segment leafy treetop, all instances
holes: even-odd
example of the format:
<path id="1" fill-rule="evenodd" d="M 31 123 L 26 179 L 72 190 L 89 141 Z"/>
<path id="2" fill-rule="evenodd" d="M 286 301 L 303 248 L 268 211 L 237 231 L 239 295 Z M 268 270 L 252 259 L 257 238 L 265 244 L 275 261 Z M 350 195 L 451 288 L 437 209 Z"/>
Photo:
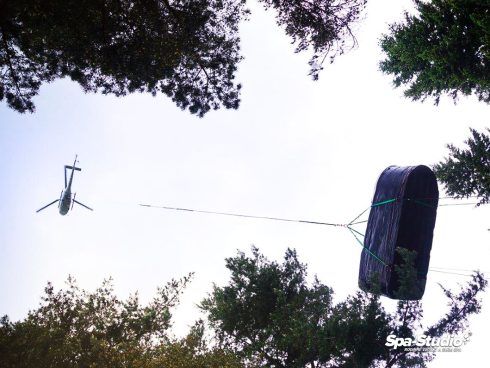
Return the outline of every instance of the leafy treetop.
<path id="1" fill-rule="evenodd" d="M 238 30 L 240 21 L 248 17 L 249 12 L 245 7 L 245 0 L 0 0 L 0 101 L 5 99 L 9 107 L 19 112 L 32 112 L 36 109 L 33 100 L 42 84 L 66 77 L 80 84 L 85 92 L 98 92 L 120 96 L 136 92 L 167 95 L 177 106 L 201 117 L 211 110 L 223 107 L 237 109 L 239 105 L 241 84 L 235 82 L 237 67 L 241 59 Z M 297 52 L 312 47 L 314 54 L 310 62 L 312 75 L 316 80 L 325 56 L 330 55 L 332 62 L 335 55 L 344 53 L 347 38 L 356 43 L 351 26 L 359 17 L 366 0 L 259 0 L 269 9 L 276 9 L 278 22 L 297 45 Z"/>
<path id="2" fill-rule="evenodd" d="M 281 264 L 266 259 L 257 248 L 253 248 L 251 257 L 241 253 L 226 260 L 226 266 L 231 272 L 230 282 L 224 287 L 215 286 L 213 291 L 201 304 L 223 347 L 231 349 L 245 360 L 261 367 L 422 367 L 435 356 L 430 352 L 419 352 L 394 349 L 385 346 L 387 335 L 394 334 L 400 338 L 413 337 L 420 332 L 435 339 L 445 334 L 465 331 L 468 317 L 480 311 L 479 293 L 485 289 L 487 282 L 478 271 L 467 286 L 457 293 L 443 289 L 449 300 L 450 309 L 437 323 L 424 329 L 422 325 L 422 301 L 399 300 L 395 313 L 389 313 L 382 306 L 379 294 L 359 292 L 336 304 L 333 301 L 333 290 L 315 278 L 311 287 L 307 282 L 306 266 L 300 263 L 294 250 L 288 250 Z M 402 287 L 410 287 L 414 273 L 405 271 L 400 273 Z M 410 254 L 402 254 L 406 267 L 414 268 Z"/>
<path id="3" fill-rule="evenodd" d="M 479 100 L 490 104 L 490 1 L 444 0 L 414 0 L 416 11 L 414 15 L 407 13 L 403 22 L 391 24 L 388 33 L 381 38 L 380 45 L 387 58 L 380 63 L 381 72 L 392 75 L 395 87 L 403 85 L 409 86 L 403 94 L 413 100 L 424 100 L 428 97 L 433 97 L 437 105 L 442 94 L 448 94 L 456 101 L 458 94 L 468 95 L 475 94 Z"/>
<path id="4" fill-rule="evenodd" d="M 91 293 L 79 289 L 73 278 L 69 278 L 67 289 L 56 292 L 51 284 L 46 287 L 41 306 L 37 310 L 31 311 L 23 321 L 11 322 L 6 315 L 0 321 L 0 366 L 22 368 L 34 367 L 69 368 L 142 367 L 155 368 L 164 366 L 170 368 L 212 368 L 216 367 L 239 368 L 244 367 L 233 354 L 225 350 L 210 346 L 204 336 L 203 322 L 197 322 L 186 337 L 179 339 L 173 338 L 168 331 L 171 325 L 171 309 L 177 305 L 179 296 L 190 279 L 190 275 L 180 280 L 173 280 L 164 287 L 159 289 L 155 298 L 145 306 L 141 305 L 137 295 L 130 296 L 125 302 L 115 296 L 111 282 L 106 280 L 95 292 Z"/>
<path id="5" fill-rule="evenodd" d="M 352 27 L 359 19 L 365 7 L 367 0 L 261 0 L 267 9 L 274 8 L 277 12 L 277 23 L 285 28 L 286 32 L 297 46 L 296 52 L 312 49 L 313 55 L 309 62 L 310 72 L 314 80 L 318 79 L 324 61 L 328 57 L 330 62 L 334 61 L 335 57 L 356 46 L 357 42 Z"/>
<path id="6" fill-rule="evenodd" d="M 2 0 L 0 4 L 0 37 L 0 100 L 5 98 L 10 107 L 20 112 L 34 111 L 32 97 L 36 95 L 41 84 L 59 78 L 68 77 L 80 84 L 85 92 L 98 92 L 120 96 L 133 92 L 164 93 L 178 106 L 200 116 L 213 108 L 238 108 L 240 85 L 233 82 L 237 64 L 242 58 L 239 53 L 238 23 L 245 13 L 243 0 L 139 0 L 135 1 L 125 0 Z"/>
<path id="7" fill-rule="evenodd" d="M 470 196 L 476 195 L 480 200 L 478 205 L 485 204 L 490 202 L 490 136 L 470 128 L 471 135 L 465 142 L 469 148 L 461 149 L 451 144 L 447 146 L 450 152 L 449 156 L 434 166 L 434 170 L 438 180 L 443 183 L 448 194 L 457 198 L 466 198 Z"/>

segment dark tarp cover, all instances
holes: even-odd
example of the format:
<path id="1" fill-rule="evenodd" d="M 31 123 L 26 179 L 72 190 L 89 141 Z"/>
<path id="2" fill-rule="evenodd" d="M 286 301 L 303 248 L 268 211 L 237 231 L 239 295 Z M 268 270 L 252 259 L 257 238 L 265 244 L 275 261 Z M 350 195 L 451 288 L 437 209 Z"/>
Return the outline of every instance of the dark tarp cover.
<path id="1" fill-rule="evenodd" d="M 432 243 L 439 195 L 436 178 L 430 168 L 421 165 L 406 167 L 391 166 L 384 170 L 378 180 L 368 221 L 364 245 L 370 251 L 364 250 L 361 255 L 359 274 L 359 287 L 366 291 L 370 291 L 375 274 L 380 284 L 382 294 L 394 299 L 421 299 L 424 293 Z M 399 247 L 418 252 L 415 262 L 418 278 L 415 292 L 408 295 L 401 295 L 397 293 L 399 285 L 395 267 L 401 263 L 399 253 L 395 250 Z M 395 200 L 384 204 L 378 203 L 390 200 Z"/>

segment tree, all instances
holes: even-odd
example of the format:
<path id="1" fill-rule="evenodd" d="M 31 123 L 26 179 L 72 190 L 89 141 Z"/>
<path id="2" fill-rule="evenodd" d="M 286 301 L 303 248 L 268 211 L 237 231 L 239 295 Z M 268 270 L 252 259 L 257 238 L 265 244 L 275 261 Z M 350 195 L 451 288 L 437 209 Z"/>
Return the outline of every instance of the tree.
<path id="1" fill-rule="evenodd" d="M 32 100 L 42 84 L 66 77 L 80 84 L 85 92 L 98 92 L 120 96 L 135 92 L 162 93 L 168 96 L 177 106 L 201 117 L 210 110 L 223 107 L 238 109 L 241 84 L 234 82 L 237 66 L 240 60 L 238 28 L 241 20 L 247 18 L 249 12 L 245 7 L 245 0 L 25 0 L 0 0 L 0 101 L 5 99 L 9 107 L 19 112 L 32 112 L 36 109 Z M 326 0 L 291 1 L 261 0 L 267 8 L 276 8 L 278 21 L 297 44 L 297 52 L 313 47 L 314 54 L 310 62 L 312 75 L 316 80 L 324 59 L 330 54 L 332 62 L 335 55 L 344 53 L 346 39 L 351 37 L 353 46 L 356 42 L 350 26 L 357 20 L 366 0 Z"/>
<path id="2" fill-rule="evenodd" d="M 296 53 L 309 49 L 313 49 L 313 55 L 309 62 L 311 68 L 310 73 L 315 81 L 317 80 L 323 64 L 327 56 L 333 62 L 336 56 L 344 53 L 347 48 L 354 48 L 358 44 L 351 27 L 358 21 L 367 1 L 366 0 L 261 0 L 267 9 L 274 8 L 277 12 L 277 23 L 285 28 L 286 34 L 292 38 L 293 42 L 297 44 Z"/>
<path id="3" fill-rule="evenodd" d="M 395 87 L 407 84 L 408 88 L 404 91 L 405 96 L 415 100 L 424 100 L 428 97 L 434 97 L 436 106 L 439 102 L 440 96 L 447 93 L 456 101 L 458 94 L 468 95 L 475 94 L 479 100 L 490 104 L 490 4 L 488 0 L 478 1 L 456 0 L 414 0 L 417 15 L 405 13 L 404 22 L 391 24 L 389 28 L 389 33 L 381 38 L 380 45 L 387 58 L 380 63 L 381 72 L 392 75 Z"/>
<path id="4" fill-rule="evenodd" d="M 284 264 L 280 265 L 267 260 L 253 247 L 253 258 L 248 258 L 242 252 L 236 257 L 226 259 L 227 268 L 232 272 L 230 286 L 223 288 L 215 287 L 211 296 L 202 302 L 201 308 L 209 313 L 209 317 L 219 337 L 226 347 L 234 347 L 240 356 L 274 367 L 286 366 L 291 367 L 303 366 L 316 358 L 321 353 L 327 355 L 332 344 L 328 336 L 322 333 L 321 321 L 326 321 L 330 311 L 332 302 L 332 290 L 316 281 L 310 289 L 305 283 L 306 267 L 298 262 L 295 251 L 287 251 Z"/>
<path id="5" fill-rule="evenodd" d="M 227 350 L 216 347 L 211 347 L 205 338 L 205 329 L 203 321 L 198 321 L 191 329 L 190 333 L 184 338 L 179 340 L 175 340 L 168 344 L 162 344 L 156 349 L 149 365 L 150 368 L 213 368 L 219 367 L 228 368 L 243 368 L 246 366 L 233 354 Z"/>
<path id="6" fill-rule="evenodd" d="M 437 323 L 424 329 L 421 325 L 422 315 L 422 301 L 399 300 L 396 312 L 388 313 L 382 305 L 379 294 L 359 292 L 336 304 L 332 300 L 333 290 L 316 279 L 310 287 L 306 279 L 306 266 L 299 262 L 295 251 L 288 249 L 282 265 L 268 260 L 254 247 L 250 258 L 240 251 L 237 256 L 226 259 L 226 267 L 231 271 L 231 278 L 227 286 L 221 287 L 215 286 L 213 291 L 201 304 L 223 347 L 231 349 L 246 360 L 262 367 L 422 367 L 435 356 L 433 352 L 416 351 L 389 348 L 385 343 L 391 334 L 400 338 L 413 338 L 421 332 L 432 339 L 437 339 L 446 334 L 465 332 L 468 316 L 480 311 L 479 293 L 485 289 L 487 282 L 480 273 L 475 273 L 469 284 L 458 293 L 443 289 L 450 301 L 450 309 Z M 405 264 L 402 268 L 413 268 L 413 254 L 402 254 Z M 409 287 L 408 279 L 402 279 L 400 287 Z M 413 273 L 403 271 L 399 275 L 411 277 Z"/>
<path id="7" fill-rule="evenodd" d="M 458 198 L 466 198 L 475 194 L 479 199 L 479 205 L 490 202 L 490 136 L 470 128 L 472 136 L 465 141 L 469 149 L 460 149 L 451 144 L 447 146 L 450 151 L 450 155 L 433 167 L 438 180 L 442 182 L 448 195 Z M 486 130 L 490 132 L 490 128 Z"/>
<path id="8" fill-rule="evenodd" d="M 237 358 L 225 350 L 214 348 L 210 348 L 203 337 L 202 323 L 197 323 L 184 339 L 176 339 L 170 336 L 169 331 L 171 324 L 171 309 L 177 305 L 179 296 L 190 279 L 190 275 L 180 280 L 173 280 L 164 287 L 159 289 L 156 297 L 146 306 L 141 305 L 136 294 L 124 302 L 114 295 L 111 281 L 106 281 L 93 293 L 80 290 L 73 279 L 69 277 L 67 290 L 60 290 L 56 293 L 51 283 L 46 287 L 41 306 L 36 310 L 30 312 L 24 320 L 13 323 L 5 315 L 0 321 L 0 367 L 64 367 L 136 367 L 205 368 L 220 367 L 238 368 L 242 366 Z"/>
<path id="9" fill-rule="evenodd" d="M 243 0 L 139 0 L 135 1 L 123 0 L 1 0 L 0 5 L 0 29 L 1 33 L 0 60 L 0 100 L 5 99 L 10 107 L 20 112 L 34 112 L 32 97 L 36 95 L 41 84 L 59 78 L 68 77 L 79 83 L 86 92 L 99 92 L 119 96 L 135 92 L 164 93 L 180 107 L 202 117 L 210 109 L 238 107 L 240 85 L 234 82 L 237 64 L 241 59 L 239 52 L 238 23 L 245 13 Z"/>

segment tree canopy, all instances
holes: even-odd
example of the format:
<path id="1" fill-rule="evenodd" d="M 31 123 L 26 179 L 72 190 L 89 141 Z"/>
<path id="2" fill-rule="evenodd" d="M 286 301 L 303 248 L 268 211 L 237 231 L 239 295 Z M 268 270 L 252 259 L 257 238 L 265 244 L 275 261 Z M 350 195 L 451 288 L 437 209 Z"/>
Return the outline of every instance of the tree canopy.
<path id="1" fill-rule="evenodd" d="M 240 86 L 234 80 L 237 64 L 242 58 L 239 54 L 238 24 L 245 12 L 242 0 L 147 0 L 143 1 L 113 0 L 56 0 L 52 1 L 32 0 L 3 0 L 1 4 L 0 23 L 2 41 L 0 49 L 0 68 L 2 77 L 0 85 L 0 100 L 5 98 L 10 107 L 20 112 L 34 111 L 32 97 L 36 95 L 41 84 L 59 78 L 68 77 L 80 84 L 86 92 L 98 92 L 120 96 L 133 92 L 164 93 L 178 106 L 201 116 L 211 109 L 238 107 Z"/>
<path id="2" fill-rule="evenodd" d="M 42 84 L 66 77 L 80 84 L 85 92 L 98 92 L 120 96 L 135 92 L 167 95 L 177 106 L 201 117 L 210 110 L 223 107 L 235 109 L 239 106 L 241 85 L 235 82 L 237 67 L 241 59 L 238 30 L 240 21 L 247 18 L 249 12 L 245 7 L 246 0 L 102 0 L 0 0 L 0 101 L 5 99 L 9 107 L 19 112 L 32 112 L 36 109 L 33 100 Z M 315 79 L 326 56 L 345 52 L 345 39 L 351 38 L 356 43 L 351 28 L 362 10 L 365 0 L 332 0 L 324 1 L 260 0 L 266 7 L 276 9 L 278 22 L 297 44 L 297 52 L 313 48 L 314 55 L 310 62 Z"/>
<path id="3" fill-rule="evenodd" d="M 395 311 L 389 312 L 383 307 L 380 295 L 373 288 L 370 293 L 358 292 L 337 303 L 333 302 L 333 290 L 315 278 L 312 284 L 307 282 L 307 267 L 299 261 L 295 250 L 287 250 L 283 263 L 269 261 L 254 247 L 250 257 L 241 252 L 225 261 L 232 278 L 226 287 L 215 286 L 212 292 L 199 306 L 206 312 L 212 331 L 207 330 L 208 324 L 201 320 L 197 321 L 183 339 L 172 336 L 172 312 L 191 276 L 170 282 L 158 290 L 156 297 L 144 306 L 136 293 L 124 301 L 115 296 L 111 281 L 106 281 L 94 293 L 79 289 L 73 278 L 69 278 L 66 290 L 55 291 L 53 285 L 48 283 L 40 307 L 29 312 L 25 319 L 12 323 L 6 315 L 0 319 L 0 367 L 74 367 L 78 368 L 93 367 L 243 368 L 276 367 L 298 368 L 341 367 L 422 367 L 436 355 L 431 351 L 415 351 L 387 345 L 390 336 L 399 339 L 414 338 L 422 334 L 433 340 L 451 334 L 467 332 L 469 316 L 479 312 L 481 307 L 479 296 L 488 283 L 478 271 L 458 293 L 442 288 L 448 299 L 449 310 L 435 324 L 422 327 L 422 302 L 399 300 Z M 404 271 L 401 275 L 401 288 L 412 286 L 413 273 Z M 404 267 L 413 268 L 410 255 L 406 254 Z"/>
<path id="4" fill-rule="evenodd" d="M 444 335 L 464 331 L 468 316 L 480 311 L 479 293 L 485 289 L 487 282 L 480 273 L 475 273 L 471 281 L 459 293 L 443 290 L 449 301 L 449 310 L 433 326 L 422 327 L 422 301 L 398 301 L 396 311 L 391 313 L 383 308 L 379 294 L 359 292 L 336 304 L 333 301 L 333 290 L 315 278 L 312 284 L 307 284 L 307 267 L 299 262 L 296 251 L 287 250 L 282 264 L 267 260 L 257 249 L 253 247 L 251 257 L 241 253 L 226 260 L 226 266 L 231 273 L 230 282 L 224 287 L 215 286 L 213 291 L 201 304 L 223 347 L 231 349 L 244 359 L 262 367 L 422 367 L 435 356 L 433 352 L 411 351 L 400 349 L 391 349 L 384 344 L 391 333 L 401 338 L 413 338 L 420 333 L 432 338 L 439 338 Z M 414 273 L 406 271 L 414 265 L 407 263 L 404 271 L 400 273 L 402 278 L 401 287 L 412 287 L 413 283 L 408 282 Z M 407 262 L 414 259 L 409 255 L 403 255 Z"/>
<path id="5" fill-rule="evenodd" d="M 470 128 L 471 136 L 464 142 L 468 145 L 467 149 L 461 149 L 451 144 L 447 146 L 450 152 L 449 156 L 434 166 L 434 169 L 437 179 L 444 184 L 446 192 L 451 196 L 458 198 L 465 198 L 476 195 L 479 199 L 479 204 L 490 203 L 490 136 Z M 490 128 L 486 130 L 490 133 Z"/>
<path id="6" fill-rule="evenodd" d="M 203 326 L 201 322 L 196 323 L 187 336 L 181 339 L 173 338 L 169 331 L 171 324 L 171 310 L 177 305 L 179 297 L 189 280 L 189 275 L 180 280 L 174 280 L 159 290 L 156 297 L 144 307 L 135 294 L 124 301 L 115 296 L 111 281 L 106 281 L 94 292 L 90 293 L 79 289 L 73 278 L 69 278 L 67 290 L 55 291 L 53 285 L 47 284 L 40 308 L 31 311 L 23 321 L 11 322 L 6 315 L 0 321 L 0 367 L 28 367 L 72 367 L 76 368 L 93 367 L 137 367 L 202 368 L 224 367 L 233 368 L 244 367 L 234 355 L 222 349 L 210 347 L 204 338 Z"/>
<path id="7" fill-rule="evenodd" d="M 277 12 L 277 23 L 285 28 L 286 32 L 297 46 L 296 52 L 312 49 L 313 55 L 309 62 L 311 68 L 310 73 L 314 80 L 318 79 L 319 73 L 326 58 L 332 63 L 336 56 L 343 54 L 346 50 L 355 47 L 357 43 L 352 27 L 359 19 L 368 0 L 261 0 L 267 9 L 274 8 Z"/>
<path id="8" fill-rule="evenodd" d="M 429 97 L 433 97 L 437 105 L 442 94 L 449 94 L 455 101 L 459 93 L 466 95 L 475 94 L 481 102 L 490 103 L 490 4 L 488 0 L 478 1 L 456 0 L 415 0 L 416 14 L 405 13 L 404 22 L 390 24 L 389 33 L 381 38 L 380 45 L 387 58 L 380 63 L 380 68 L 384 73 L 392 75 L 395 87 L 407 86 L 404 95 L 414 100 L 424 100 Z"/>

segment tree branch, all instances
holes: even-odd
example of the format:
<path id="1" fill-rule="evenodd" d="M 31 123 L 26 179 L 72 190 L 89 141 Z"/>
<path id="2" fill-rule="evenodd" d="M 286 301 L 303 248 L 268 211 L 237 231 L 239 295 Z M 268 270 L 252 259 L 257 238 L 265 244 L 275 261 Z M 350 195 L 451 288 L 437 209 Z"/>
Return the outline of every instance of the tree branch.
<path id="1" fill-rule="evenodd" d="M 14 72 L 14 68 L 12 64 L 12 58 L 10 52 L 9 47 L 5 33 L 3 29 L 3 27 L 1 31 L 4 46 L 6 53 L 6 55 L 7 61 L 11 76 L 11 79 L 14 84 L 17 91 L 17 94 L 23 98 L 24 98 L 23 94 L 22 94 L 19 86 L 17 80 L 16 76 Z"/>

